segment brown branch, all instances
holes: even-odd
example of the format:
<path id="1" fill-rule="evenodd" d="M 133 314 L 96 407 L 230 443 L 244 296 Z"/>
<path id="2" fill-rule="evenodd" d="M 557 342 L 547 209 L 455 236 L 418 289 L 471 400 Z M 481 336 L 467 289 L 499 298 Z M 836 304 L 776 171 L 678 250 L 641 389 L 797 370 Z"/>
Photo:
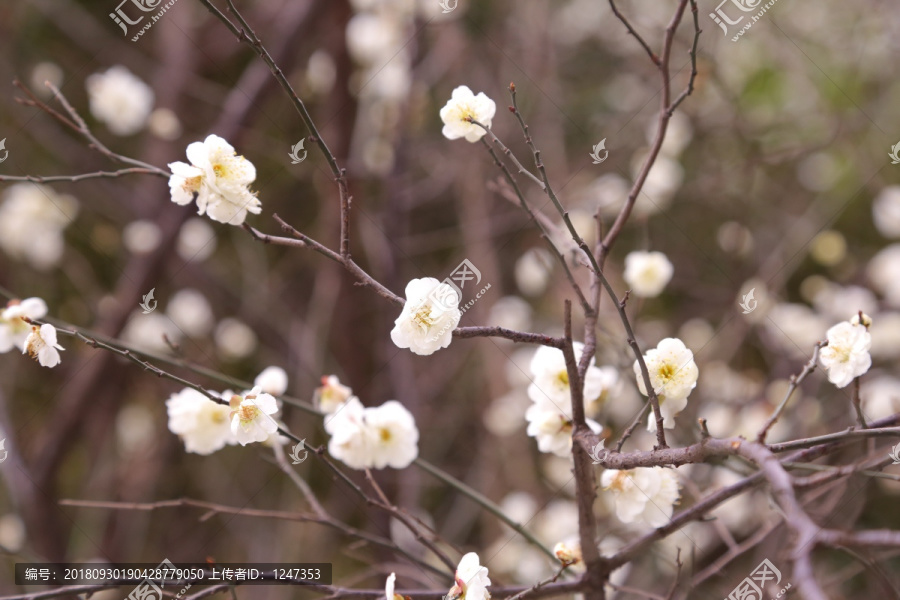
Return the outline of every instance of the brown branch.
<path id="1" fill-rule="evenodd" d="M 769 430 L 777 421 L 781 415 L 793 394 L 801 384 L 815 369 L 817 365 L 820 349 L 828 342 L 822 341 L 815 344 L 812 356 L 799 374 L 791 376 L 789 388 L 786 392 L 784 397 L 776 409 L 759 431 L 756 438 L 759 443 L 764 443 Z"/>
<path id="2" fill-rule="evenodd" d="M 636 31 L 629 22 L 620 12 L 616 6 L 614 0 L 609 0 L 610 6 L 616 17 L 624 24 L 627 29 L 629 34 L 635 37 L 635 38 L 643 48 L 653 63 L 658 66 L 660 65 L 660 59 L 650 48 L 646 42 Z"/>
<path id="3" fill-rule="evenodd" d="M 111 172 L 103 171 L 73 175 L 43 176 L 30 176 L 32 175 L 18 176 L 6 175 L 0 174 L 0 181 L 17 181 L 39 183 L 47 183 L 65 181 L 74 183 L 89 179 L 104 178 L 116 178 L 132 174 L 159 175 L 156 171 L 149 169 L 136 167 L 123 169 Z"/>

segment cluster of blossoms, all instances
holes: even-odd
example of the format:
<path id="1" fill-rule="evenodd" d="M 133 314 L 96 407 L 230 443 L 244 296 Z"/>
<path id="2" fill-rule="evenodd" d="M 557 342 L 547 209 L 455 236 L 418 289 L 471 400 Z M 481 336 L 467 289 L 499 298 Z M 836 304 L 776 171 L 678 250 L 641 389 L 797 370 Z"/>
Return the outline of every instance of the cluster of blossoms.
<path id="1" fill-rule="evenodd" d="M 228 445 L 245 445 L 255 442 L 265 442 L 277 436 L 278 424 L 274 417 L 280 409 L 274 395 L 282 395 L 287 387 L 287 376 L 283 369 L 276 367 L 268 367 L 255 379 L 253 389 L 237 394 L 227 390 L 218 395 L 222 402 L 216 402 L 193 388 L 186 388 L 167 399 L 168 425 L 170 432 L 180 436 L 184 443 L 186 451 L 203 455 L 208 455 Z"/>
<path id="2" fill-rule="evenodd" d="M 677 479 L 673 471 L 662 467 L 638 468 L 626 471 L 614 470 L 606 470 L 601 477 L 601 484 L 604 489 L 613 493 L 616 514 L 623 523 L 643 523 L 655 528 L 665 525 L 671 518 L 675 504 L 680 497 Z"/>
<path id="3" fill-rule="evenodd" d="M 826 370 L 829 381 L 837 387 L 842 388 L 848 385 L 856 378 L 866 373 L 872 364 L 872 359 L 869 351 L 873 340 L 867 328 L 871 325 L 871 319 L 863 315 L 862 323 L 858 315 L 849 322 L 845 321 L 831 327 L 827 332 L 827 345 L 820 351 L 819 358 L 822 365 Z"/>
<path id="4" fill-rule="evenodd" d="M 686 407 L 688 397 L 696 385 L 699 375 L 699 371 L 693 359 L 693 354 L 679 338 L 667 338 L 660 341 L 656 348 L 648 351 L 643 357 L 649 373 L 651 384 L 659 400 L 660 410 L 664 419 L 664 428 L 671 429 L 675 427 L 675 416 Z M 633 366 L 639 388 L 642 394 L 649 395 L 637 360 Z M 651 413 L 649 417 L 648 431 L 656 431 L 656 417 Z"/>
<path id="5" fill-rule="evenodd" d="M 186 154 L 191 164 L 175 162 L 168 165 L 172 172 L 169 182 L 172 201 L 180 205 L 187 205 L 196 198 L 199 214 L 207 214 L 211 219 L 223 223 L 240 226 L 244 221 L 248 212 L 258 215 L 261 211 L 261 203 L 248 186 L 256 179 L 256 167 L 242 156 L 236 155 L 235 149 L 221 137 L 212 134 L 202 142 L 191 143 L 187 148 Z"/>
<path id="6" fill-rule="evenodd" d="M 533 404 L 526 410 L 527 430 L 528 435 L 537 438 L 539 451 L 564 457 L 571 456 L 573 423 L 569 377 L 562 350 L 541 345 L 535 353 L 530 364 L 531 382 L 526 393 Z M 585 409 L 588 414 L 595 413 L 609 393 L 617 386 L 619 379 L 617 371 L 609 366 L 597 368 L 593 357 L 585 374 L 584 389 Z M 583 344 L 575 342 L 573 346 L 576 364 L 580 359 L 584 349 Z M 588 418 L 587 425 L 598 435 L 602 432 L 602 425 Z"/>
<path id="7" fill-rule="evenodd" d="M 391 339 L 398 348 L 408 348 L 417 355 L 430 355 L 440 349 L 448 347 L 452 340 L 452 333 L 461 319 L 461 313 L 458 307 L 459 298 L 455 290 L 449 285 L 431 277 L 411 280 L 407 285 L 405 291 L 406 301 L 403 309 L 395 321 L 395 326 L 391 332 Z"/>
<path id="8" fill-rule="evenodd" d="M 43 318 L 47 313 L 48 309 L 45 301 L 40 298 L 33 297 L 22 300 L 13 300 L 8 303 L 7 307 L 0 312 L 0 353 L 4 353 L 16 348 L 35 359 L 43 366 L 53 368 L 61 362 L 59 351 L 64 349 L 57 342 L 57 330 L 52 324 L 35 325 L 30 323 L 31 320 Z"/>
<path id="9" fill-rule="evenodd" d="M 57 265 L 63 256 L 64 244 L 63 232 L 76 216 L 78 211 L 78 202 L 70 195 L 58 194 L 49 186 L 32 183 L 16 183 L 6 189 L 3 196 L 4 200 L 0 206 L 0 247 L 12 258 L 26 261 L 36 269 L 45 270 Z"/>
<path id="10" fill-rule="evenodd" d="M 335 411 L 325 417 L 325 429 L 331 436 L 328 446 L 329 453 L 353 469 L 382 468 L 389 466 L 396 469 L 405 468 L 417 458 L 419 433 L 412 415 L 399 401 L 391 400 L 378 407 L 364 407 L 356 396 L 350 396 L 345 402 L 336 407 Z"/>

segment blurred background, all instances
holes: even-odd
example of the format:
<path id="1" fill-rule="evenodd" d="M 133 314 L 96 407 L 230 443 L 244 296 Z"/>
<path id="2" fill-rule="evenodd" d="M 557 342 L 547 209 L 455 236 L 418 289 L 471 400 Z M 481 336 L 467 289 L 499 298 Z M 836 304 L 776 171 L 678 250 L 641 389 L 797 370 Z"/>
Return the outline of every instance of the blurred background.
<path id="1" fill-rule="evenodd" d="M 669 443 L 692 444 L 702 416 L 715 436 L 754 435 L 830 326 L 862 310 L 873 317 L 873 366 L 862 382 L 863 411 L 870 420 L 900 412 L 900 172 L 887 155 L 900 139 L 900 87 L 892 67 L 900 50 L 900 11 L 886 1 L 780 0 L 735 43 L 712 21 L 713 1 L 700 0 L 697 85 L 671 121 L 668 138 L 605 269 L 621 294 L 624 257 L 634 250 L 663 251 L 674 266 L 674 277 L 659 297 L 628 300 L 642 348 L 677 335 L 694 353 L 701 377 Z M 349 179 L 353 196 L 351 250 L 355 260 L 396 294 L 414 277 L 446 277 L 466 258 L 492 287 L 466 312 L 461 323 L 561 334 L 563 299 L 572 296 L 564 275 L 523 212 L 498 191 L 499 172 L 481 145 L 444 139 L 438 112 L 458 84 L 486 94 L 498 103 L 492 129 L 528 167 L 534 164 L 508 105 L 510 81 L 557 192 L 587 242 L 596 241 L 595 210 L 607 229 L 623 203 L 652 138 L 659 106 L 660 74 L 604 1 L 461 1 L 447 14 L 436 0 L 260 0 L 237 3 L 304 102 Z M 388 336 L 399 310 L 315 252 L 262 245 L 240 228 L 222 225 L 171 202 L 164 178 L 133 176 L 46 184 L 0 182 L 0 285 L 22 298 L 40 295 L 63 321 L 248 382 L 270 364 L 289 372 L 289 395 L 310 401 L 322 375 L 337 374 L 369 407 L 397 398 L 414 414 L 420 431 L 419 455 L 492 499 L 549 546 L 577 532 L 570 459 L 539 453 L 525 423 L 531 349 L 498 339 L 461 340 L 427 358 L 396 349 Z M 61 498 L 143 503 L 185 497 L 237 507 L 303 512 L 308 506 L 261 446 L 229 447 L 209 456 L 191 455 L 167 428 L 165 400 L 181 388 L 117 357 L 64 337 L 63 363 L 50 372 L 12 352 L 0 357 L 0 435 L 10 456 L 0 466 L 0 593 L 12 594 L 15 561 L 332 561 L 337 584 L 379 588 L 394 570 L 402 587 L 448 588 L 450 584 L 394 555 L 320 526 L 176 508 L 145 512 L 59 506 Z M 333 249 L 339 244 L 338 192 L 322 154 L 307 140 L 307 159 L 295 165 L 288 153 L 309 133 L 267 67 L 196 0 L 178 0 L 145 32 L 113 22 L 116 0 L 35 0 L 0 5 L 0 132 L 7 154 L 0 175 L 68 175 L 121 169 L 43 111 L 19 104 L 15 78 L 58 109 L 43 81 L 55 83 L 111 151 L 159 166 L 185 159 L 185 147 L 214 132 L 258 167 L 254 186 L 264 209 L 247 223 L 280 236 L 274 214 Z M 723 597 L 765 557 L 789 573 L 786 532 L 763 489 L 721 505 L 714 520 L 692 524 L 613 577 L 616 583 L 666 593 L 679 549 L 696 586 L 690 598 Z M 495 584 L 532 583 L 555 570 L 548 559 L 470 500 L 415 466 L 375 475 L 390 497 L 428 523 L 459 549 L 478 551 Z M 807 508 L 828 527 L 898 527 L 898 481 L 856 475 L 820 489 Z M 854 423 L 849 389 L 837 390 L 818 371 L 806 381 L 769 439 L 775 441 L 839 431 Z M 620 380 L 593 415 L 616 440 L 642 407 L 621 325 L 605 299 L 596 363 L 616 368 Z M 382 512 L 364 506 L 316 460 L 296 468 L 331 515 L 422 554 L 414 539 Z M 846 554 L 819 551 L 817 580 L 837 597 L 871 598 L 885 583 Z M 676 1 L 622 0 L 620 8 L 657 53 Z M 740 477 L 722 465 L 681 466 L 682 506 Z M 601 490 L 596 505 L 608 554 L 643 531 L 619 522 Z M 692 26 L 687 12 L 670 59 L 675 94 L 687 83 Z M 283 420 L 300 438 L 326 443 L 321 419 L 287 406 Z M 713 562 L 753 534 L 760 544 L 721 571 Z M 530 203 L 558 222 L 543 192 L 520 175 Z M 239 593 L 272 599 L 312 594 L 271 585 Z M 213 389 L 241 388 L 174 368 L 172 372 Z M 625 449 L 650 449 L 654 438 L 641 426 Z M 160 308 L 145 316 L 137 303 L 153 287 Z M 759 307 L 745 316 L 737 303 L 753 288 Z M 897 559 L 878 554 L 883 569 L 896 586 Z M 597 166 L 588 154 L 603 139 L 610 156 Z"/>

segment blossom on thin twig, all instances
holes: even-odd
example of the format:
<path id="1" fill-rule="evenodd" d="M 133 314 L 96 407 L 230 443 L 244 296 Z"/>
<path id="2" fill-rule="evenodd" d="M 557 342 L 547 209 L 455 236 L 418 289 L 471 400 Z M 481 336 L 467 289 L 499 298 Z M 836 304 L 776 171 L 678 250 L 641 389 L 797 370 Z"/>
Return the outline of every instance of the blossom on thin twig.
<path id="1" fill-rule="evenodd" d="M 489 128 L 496 111 L 496 104 L 481 91 L 477 96 L 465 85 L 454 88 L 450 99 L 440 112 L 440 116 L 444 124 L 442 135 L 451 140 L 463 137 L 470 142 L 476 142 L 487 133 L 485 129 L 476 124 L 472 123 L 473 120 Z"/>
<path id="2" fill-rule="evenodd" d="M 184 443 L 186 451 L 203 455 L 208 455 L 228 445 L 238 443 L 231 429 L 231 409 L 228 405 L 215 402 L 193 388 L 186 388 L 171 396 L 166 402 L 169 430 L 180 437 Z"/>
<path id="3" fill-rule="evenodd" d="M 651 383 L 659 399 L 660 411 L 664 419 L 664 428 L 671 429 L 675 426 L 675 416 L 683 410 L 687 404 L 687 398 L 696 385 L 699 375 L 699 371 L 694 361 L 692 352 L 678 338 L 666 338 L 659 342 L 656 348 L 648 350 L 643 357 L 649 373 Z M 633 366 L 639 388 L 642 394 L 649 395 L 638 363 L 636 360 Z M 655 418 L 652 413 L 649 418 L 648 431 L 657 431 Z"/>
<path id="4" fill-rule="evenodd" d="M 395 321 L 395 326 L 391 332 L 391 340 L 400 348 L 408 348 L 414 353 L 420 355 L 429 355 L 440 349 L 448 347 L 452 340 L 452 333 L 458 324 L 462 314 L 458 307 L 459 298 L 455 290 L 449 285 L 429 277 L 409 281 L 405 289 L 406 302 L 401 313 Z"/>
<path id="5" fill-rule="evenodd" d="M 60 363 L 61 359 L 58 351 L 65 349 L 57 343 L 57 335 L 56 328 L 50 324 L 44 324 L 39 327 L 34 324 L 31 329 L 31 333 L 27 336 L 23 352 L 28 354 L 43 366 L 52 368 Z"/>
<path id="6" fill-rule="evenodd" d="M 321 381 L 322 385 L 315 390 L 313 398 L 314 406 L 326 414 L 332 413 L 352 396 L 352 389 L 348 386 L 341 384 L 337 375 L 330 375 L 328 376 L 322 376 Z"/>
<path id="7" fill-rule="evenodd" d="M 488 576 L 488 569 L 480 564 L 480 559 L 477 553 L 469 552 L 462 557 L 456 569 L 454 586 L 448 591 L 449 600 L 490 600 L 491 596 L 487 589 L 491 582 Z"/>
<path id="8" fill-rule="evenodd" d="M 391 400 L 378 407 L 363 407 L 358 398 L 352 397 L 331 415 L 326 417 L 325 428 L 332 437 L 328 444 L 329 453 L 354 469 L 391 467 L 397 469 L 405 468 L 417 458 L 419 433 L 412 414 L 396 400 Z"/>
<path id="9" fill-rule="evenodd" d="M 871 345 L 871 335 L 864 325 L 847 322 L 842 322 L 828 329 L 826 336 L 828 343 L 819 353 L 820 362 L 826 370 L 830 382 L 839 388 L 847 387 L 855 378 L 866 373 L 870 367 L 872 362 L 869 352 Z"/>
<path id="10" fill-rule="evenodd" d="M 172 201 L 180 205 L 188 205 L 196 195 L 198 214 L 206 214 L 215 221 L 235 225 L 243 224 L 247 213 L 260 214 L 262 205 L 248 186 L 256 179 L 256 167 L 242 156 L 236 155 L 235 149 L 221 137 L 211 134 L 202 142 L 191 143 L 187 148 L 187 156 L 191 164 L 178 161 L 168 165 L 172 172 L 169 182 Z"/>
<path id="11" fill-rule="evenodd" d="M 625 270 L 622 277 L 631 289 L 635 296 L 644 297 L 654 297 L 659 295 L 671 279 L 674 272 L 674 267 L 665 254 L 658 252 L 648 252 L 636 251 L 628 254 L 625 259 Z"/>
<path id="12" fill-rule="evenodd" d="M 667 523 L 672 516 L 674 504 L 680 499 L 677 478 L 671 470 L 660 467 L 645 468 L 641 467 L 626 471 L 614 470 L 606 470 L 601 477 L 601 485 L 604 489 L 613 492 L 616 514 L 623 523 L 641 522 L 657 528 Z"/>
<path id="13" fill-rule="evenodd" d="M 278 406 L 274 397 L 261 391 L 261 388 L 257 386 L 242 396 L 237 395 L 231 396 L 231 430 L 240 444 L 245 445 L 254 442 L 265 442 L 278 428 L 278 424 L 271 415 L 278 413 Z"/>

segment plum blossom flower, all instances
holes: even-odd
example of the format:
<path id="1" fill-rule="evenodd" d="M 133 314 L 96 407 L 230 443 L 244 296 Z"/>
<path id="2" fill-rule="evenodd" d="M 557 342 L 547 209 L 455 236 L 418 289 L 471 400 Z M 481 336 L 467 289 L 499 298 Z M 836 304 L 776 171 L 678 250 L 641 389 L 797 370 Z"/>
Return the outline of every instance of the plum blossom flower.
<path id="1" fill-rule="evenodd" d="M 228 405 L 216 402 L 191 388 L 186 388 L 171 396 L 166 402 L 168 417 L 168 427 L 171 432 L 181 437 L 187 452 L 208 455 L 226 446 L 237 442 L 231 428 L 231 409 Z"/>
<path id="2" fill-rule="evenodd" d="M 385 596 L 386 600 L 403 600 L 404 597 L 400 595 L 395 593 L 396 574 L 392 572 L 386 581 L 385 588 Z"/>
<path id="3" fill-rule="evenodd" d="M 50 324 L 44 324 L 39 327 L 33 324 L 31 328 L 31 333 L 27 336 L 23 352 L 28 354 L 43 366 L 52 368 L 59 364 L 61 360 L 58 350 L 65 350 L 57 342 L 57 332 L 55 327 Z"/>
<path id="4" fill-rule="evenodd" d="M 0 312 L 0 353 L 6 353 L 14 347 L 25 349 L 25 342 L 31 331 L 31 327 L 25 319 L 39 319 L 45 316 L 48 311 L 45 301 L 35 296 L 21 301 L 17 300 L 10 301 L 5 309 Z"/>
<path id="5" fill-rule="evenodd" d="M 278 424 L 271 415 L 278 413 L 278 406 L 274 397 L 261 391 L 261 387 L 257 386 L 242 396 L 234 395 L 230 399 L 231 411 L 231 430 L 240 444 L 245 445 L 254 442 L 263 442 L 278 429 Z"/>
<path id="6" fill-rule="evenodd" d="M 154 99 L 154 93 L 150 87 L 123 66 L 116 65 L 104 72 L 91 75 L 85 81 L 89 97 L 90 110 L 93 116 L 106 124 L 112 133 L 121 136 L 127 136 L 135 133 L 144 127 L 152 110 Z"/>
<path id="7" fill-rule="evenodd" d="M 449 600 L 490 600 L 491 596 L 487 589 L 491 582 L 488 576 L 488 569 L 480 564 L 480 559 L 477 553 L 469 552 L 463 556 L 457 567 L 455 575 L 455 583 L 448 593 Z"/>
<path id="8" fill-rule="evenodd" d="M 656 529 L 670 521 L 674 505 L 679 499 L 679 489 L 677 479 L 672 470 L 659 467 L 651 468 L 636 468 L 628 471 L 606 470 L 601 477 L 601 484 L 604 489 L 613 492 L 616 514 L 623 523 L 644 523 Z"/>
<path id="9" fill-rule="evenodd" d="M 469 87 L 462 85 L 453 90 L 450 99 L 440 112 L 440 116 L 444 124 L 442 135 L 451 140 L 463 137 L 470 142 L 476 142 L 484 136 L 486 132 L 482 127 L 471 122 L 473 120 L 489 128 L 496 111 L 496 104 L 481 91 L 476 97 Z"/>
<path id="10" fill-rule="evenodd" d="M 561 563 L 568 565 L 574 565 L 582 560 L 582 555 L 580 543 L 576 542 L 560 542 L 555 545 L 554 549 L 554 553 Z"/>
<path id="11" fill-rule="evenodd" d="M 254 380 L 254 386 L 260 387 L 263 392 L 275 396 L 280 396 L 286 392 L 288 385 L 288 377 L 286 372 L 283 368 L 276 366 L 269 366 L 262 371 Z"/>
<path id="12" fill-rule="evenodd" d="M 562 350 L 546 346 L 540 346 L 533 356 L 530 366 L 532 381 L 527 390 L 528 397 L 535 403 L 549 402 L 567 413 L 571 413 L 571 400 L 568 374 Z M 592 357 L 585 375 L 584 394 L 587 412 L 594 412 L 607 393 L 618 381 L 618 375 L 614 369 L 596 367 Z M 580 361 L 584 345 L 578 342 L 573 342 L 573 348 L 576 363 Z"/>
<path id="13" fill-rule="evenodd" d="M 826 336 L 828 344 L 819 352 L 819 360 L 827 372 L 828 380 L 838 388 L 844 388 L 855 379 L 868 371 L 872 362 L 869 352 L 871 345 L 871 335 L 864 325 L 842 322 L 828 329 Z"/>
<path id="14" fill-rule="evenodd" d="M 424 356 L 432 354 L 439 349 L 448 347 L 452 340 L 452 332 L 458 324 L 462 314 L 458 307 L 459 298 L 456 292 L 451 286 L 429 277 L 410 280 L 405 289 L 406 302 L 401 313 L 395 321 L 395 326 L 391 332 L 391 340 L 400 348 L 409 348 L 413 353 Z"/>
<path id="15" fill-rule="evenodd" d="M 220 136 L 210 135 L 202 142 L 191 143 L 187 148 L 187 156 L 191 164 L 175 162 L 168 165 L 172 172 L 169 182 L 172 201 L 180 205 L 187 205 L 193 200 L 195 192 L 199 215 L 206 213 L 214 221 L 240 226 L 244 221 L 247 213 L 260 214 L 262 205 L 248 186 L 256 179 L 256 167 L 243 156 L 237 156 L 234 148 Z"/>
<path id="16" fill-rule="evenodd" d="M 643 357 L 649 372 L 650 380 L 659 399 L 660 410 L 664 418 L 664 428 L 671 429 L 675 426 L 675 416 L 685 408 L 689 394 L 694 388 L 698 379 L 699 371 L 693 359 L 693 354 L 679 338 L 667 338 L 660 341 L 657 347 L 648 351 Z M 641 394 L 649 395 L 642 376 L 639 364 L 636 360 L 633 367 Z M 652 413 L 649 418 L 648 431 L 656 431 L 655 417 Z"/>
<path id="17" fill-rule="evenodd" d="M 325 430 L 333 436 L 329 442 L 329 453 L 354 469 L 393 467 L 399 469 L 407 467 L 418 455 L 418 445 L 419 433 L 411 413 L 396 400 L 389 401 L 378 407 L 364 408 L 358 398 L 352 397 L 333 414 L 326 417 Z"/>
<path id="18" fill-rule="evenodd" d="M 325 431 L 331 435 L 328 446 L 329 453 L 334 457 L 343 462 L 348 466 L 355 469 L 363 469 L 368 467 L 370 440 L 371 433 L 366 426 L 364 417 L 365 409 L 358 398 L 353 395 L 332 414 L 325 417 Z"/>
<path id="19" fill-rule="evenodd" d="M 526 420 L 528 421 L 527 434 L 537 439 L 538 447 L 541 452 L 554 454 L 563 457 L 569 457 L 572 452 L 572 434 L 574 427 L 573 421 L 556 406 L 546 401 L 533 403 L 526 411 Z M 594 433 L 599 435 L 602 431 L 602 426 L 590 419 L 585 419 L 588 425 Z"/>
<path id="20" fill-rule="evenodd" d="M 623 277 L 636 296 L 643 297 L 655 297 L 659 295 L 672 278 L 675 269 L 664 253 L 658 252 L 650 252 L 636 251 L 628 254 L 625 259 L 625 269 Z"/>
<path id="21" fill-rule="evenodd" d="M 353 395 L 350 387 L 340 383 L 339 378 L 335 375 L 330 375 L 321 377 L 322 385 L 315 390 L 313 400 L 314 404 L 318 409 L 327 414 L 334 413 L 338 407 L 345 402 Z"/>

